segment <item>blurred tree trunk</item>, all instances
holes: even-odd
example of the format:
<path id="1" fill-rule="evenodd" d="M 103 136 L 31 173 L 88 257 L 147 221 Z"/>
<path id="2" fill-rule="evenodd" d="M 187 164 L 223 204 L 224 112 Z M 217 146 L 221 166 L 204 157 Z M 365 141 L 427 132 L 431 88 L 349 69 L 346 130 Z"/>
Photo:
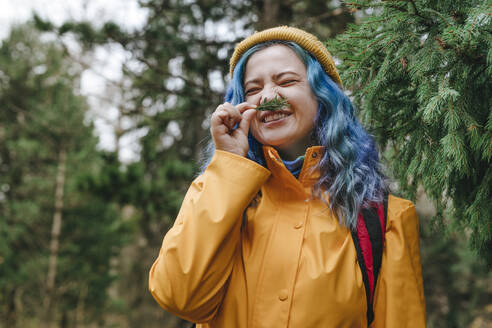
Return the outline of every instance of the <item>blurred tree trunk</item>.
<path id="1" fill-rule="evenodd" d="M 265 0 L 263 4 L 263 15 L 260 15 L 257 24 L 258 29 L 261 30 L 268 28 L 274 27 L 280 24 L 279 14 L 280 16 L 280 0 Z"/>
<path id="2" fill-rule="evenodd" d="M 8 328 L 16 328 L 17 324 L 17 311 L 15 299 L 16 299 L 16 293 L 17 289 L 13 288 L 15 289 L 12 289 L 7 298 L 8 299 L 7 310 L 7 314 L 5 323 L 5 327 Z"/>
<path id="3" fill-rule="evenodd" d="M 46 286 L 47 291 L 45 300 L 45 322 L 46 328 L 51 327 L 53 312 L 53 305 L 56 291 L 55 286 L 57 264 L 57 260 L 59 249 L 59 241 L 62 223 L 63 201 L 67 155 L 65 148 L 60 148 L 56 180 L 55 207 L 51 232 L 50 251 L 49 265 Z"/>

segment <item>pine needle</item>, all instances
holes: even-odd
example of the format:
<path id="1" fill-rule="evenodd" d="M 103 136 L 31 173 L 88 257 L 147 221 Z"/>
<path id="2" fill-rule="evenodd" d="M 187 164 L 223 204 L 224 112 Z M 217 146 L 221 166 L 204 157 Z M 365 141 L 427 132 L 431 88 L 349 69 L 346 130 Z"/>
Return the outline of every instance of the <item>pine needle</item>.
<path id="1" fill-rule="evenodd" d="M 275 98 L 271 100 L 267 101 L 264 102 L 257 107 L 256 110 L 261 111 L 274 111 L 282 109 L 286 107 L 291 107 L 286 98 L 280 97 L 279 98 Z"/>

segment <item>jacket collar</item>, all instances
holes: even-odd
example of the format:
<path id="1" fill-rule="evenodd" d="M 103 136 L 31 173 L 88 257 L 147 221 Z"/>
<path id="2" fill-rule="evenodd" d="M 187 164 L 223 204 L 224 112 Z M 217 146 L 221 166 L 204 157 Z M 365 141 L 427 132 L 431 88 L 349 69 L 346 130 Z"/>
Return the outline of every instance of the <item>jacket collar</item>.
<path id="1" fill-rule="evenodd" d="M 285 166 L 276 149 L 270 146 L 263 146 L 264 157 L 265 157 L 267 168 L 272 172 L 272 183 L 281 185 L 285 188 L 299 196 L 306 197 L 306 192 L 308 192 L 314 184 L 320 177 L 320 172 L 316 167 L 323 155 L 324 150 L 324 146 L 314 146 L 306 149 L 304 162 L 298 179 L 295 178 Z"/>

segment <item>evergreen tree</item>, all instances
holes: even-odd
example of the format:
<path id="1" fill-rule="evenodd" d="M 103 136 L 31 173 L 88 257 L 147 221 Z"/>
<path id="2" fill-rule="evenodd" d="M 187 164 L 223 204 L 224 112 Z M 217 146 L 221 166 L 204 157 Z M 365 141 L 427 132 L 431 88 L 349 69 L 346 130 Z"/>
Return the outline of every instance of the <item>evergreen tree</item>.
<path id="1" fill-rule="evenodd" d="M 390 1 L 380 2 L 358 1 L 349 9 L 335 1 L 304 1 L 288 2 L 277 0 L 253 1 L 176 1 L 149 0 L 140 2 L 148 11 L 148 20 L 141 29 L 130 32 L 110 21 L 97 30 L 88 22 L 68 22 L 57 28 L 37 18 L 37 26 L 43 30 L 56 30 L 59 34 L 74 33 L 87 50 L 97 46 L 116 43 L 132 54 L 132 62 L 125 65 L 124 102 L 120 103 L 121 118 L 130 120 L 136 124 L 128 129 L 116 131 L 117 138 L 140 129 L 146 134 L 139 142 L 141 146 L 140 160 L 124 167 L 118 160 L 117 154 L 104 153 L 104 163 L 97 174 L 82 178 L 84 188 L 96 199 L 120 204 L 120 208 L 135 210 L 139 228 L 134 245 L 124 250 L 118 272 L 122 277 L 119 290 L 126 303 L 126 325 L 185 327 L 184 323 L 160 310 L 147 292 L 147 273 L 162 238 L 175 216 L 185 190 L 197 169 L 194 163 L 208 133 L 206 116 L 221 102 L 228 73 L 228 59 L 236 42 L 251 31 L 282 24 L 298 26 L 326 39 L 343 30 L 347 22 L 354 21 L 349 11 L 362 9 L 367 13 L 373 12 L 372 27 L 364 24 L 362 28 L 352 27 L 352 37 L 339 40 L 329 48 L 342 60 L 341 70 L 345 84 L 351 89 L 366 121 L 373 124 L 374 132 L 388 151 L 387 156 L 392 160 L 401 154 L 401 145 L 415 140 L 422 128 L 408 110 L 418 108 L 436 93 L 434 82 L 445 74 L 431 75 L 441 69 L 422 68 L 420 80 L 431 84 L 421 100 L 412 97 L 418 84 L 410 83 L 410 78 L 401 78 L 398 70 L 414 68 L 405 74 L 414 74 L 416 60 L 422 60 L 417 66 L 427 64 L 417 55 L 417 50 L 433 48 L 433 65 L 451 56 L 450 48 L 439 41 L 443 26 L 436 15 L 419 11 L 425 7 L 442 9 L 440 15 L 448 15 L 461 25 L 470 5 L 463 3 L 464 11 L 449 9 L 462 4 L 443 1 Z M 434 243 L 437 234 L 425 234 L 422 250 L 430 327 L 449 327 L 466 322 L 483 296 L 477 297 L 477 291 L 488 281 L 477 278 L 483 267 L 468 262 L 468 254 L 459 248 L 463 245 L 455 238 Z M 402 162 L 399 178 L 411 197 L 422 179 L 421 174 L 409 182 L 406 178 L 408 165 Z M 377 76 L 383 85 L 378 91 L 384 98 L 380 99 L 365 89 Z M 394 116 L 395 126 L 409 120 L 407 130 L 394 131 L 383 126 L 392 124 Z M 412 40 L 406 33 L 419 35 L 419 45 L 404 45 Z M 402 44 L 407 56 L 391 58 Z M 380 45 L 384 40 L 375 37 L 379 30 L 387 37 L 387 45 Z M 218 26 L 227 26 L 227 37 L 218 32 Z M 385 59 L 386 74 L 376 75 Z M 454 314 L 442 311 L 442 307 L 457 310 Z M 390 103 L 378 108 L 371 99 L 378 99 L 378 104 Z M 428 130 L 436 126 L 441 130 L 441 124 L 435 123 Z M 453 280 L 443 279 L 443 272 Z M 427 153 L 420 158 L 433 158 Z M 443 215 L 445 207 L 441 207 L 439 214 Z M 412 17 L 403 20 L 399 15 Z M 452 267 L 447 261 L 455 261 Z M 394 30 L 389 27 L 398 23 Z M 445 200 L 451 199 L 447 193 Z"/>
<path id="2" fill-rule="evenodd" d="M 100 320 L 109 304 L 108 288 L 114 278 L 110 268 L 110 259 L 119 252 L 125 236 L 115 205 L 94 196 L 82 188 L 87 176 L 97 175 L 104 161 L 96 149 L 97 140 L 93 135 L 93 127 L 84 123 L 87 107 L 85 99 L 76 93 L 81 70 L 69 60 L 59 44 L 42 40 L 40 34 L 30 25 L 14 27 L 8 38 L 1 43 L 0 52 L 0 133 L 0 327 L 25 327 L 31 325 L 40 326 L 41 320 L 47 325 L 60 321 L 62 326 Z"/>
<path id="3" fill-rule="evenodd" d="M 420 214 L 419 216 L 421 228 L 421 245 L 422 261 L 427 318 L 427 328 L 446 328 L 475 327 L 470 325 L 471 321 L 476 318 L 489 307 L 492 296 L 492 291 L 489 287 L 492 281 L 492 275 L 487 269 L 485 263 L 478 261 L 475 254 L 467 246 L 467 239 L 456 233 L 452 233 L 446 239 L 440 236 L 441 232 L 435 230 L 429 225 L 430 217 Z"/>
<path id="4" fill-rule="evenodd" d="M 246 35 L 256 30 L 284 24 L 303 27 L 322 37 L 329 37 L 341 31 L 353 18 L 345 6 L 341 7 L 338 1 L 305 1 L 287 2 L 279 0 L 251 1 L 201 0 L 183 1 L 148 0 L 139 2 L 148 12 L 148 19 L 141 29 L 131 32 L 111 22 L 104 23 L 101 29 L 96 28 L 89 22 L 67 22 L 58 27 L 35 17 L 39 29 L 56 31 L 60 36 L 71 32 L 88 51 L 98 46 L 116 43 L 132 55 L 132 63 L 125 63 L 124 74 L 128 82 L 124 89 L 124 103 L 120 107 L 120 116 L 136 123 L 131 128 L 118 132 L 119 137 L 137 130 L 145 131 L 143 137 L 138 141 L 141 149 L 139 161 L 125 166 L 123 173 L 115 163 L 106 167 L 104 175 L 112 178 L 91 180 L 89 188 L 102 197 L 118 202 L 122 206 L 130 205 L 135 209 L 139 227 L 138 239 L 142 241 L 133 250 L 141 260 L 137 263 L 132 262 L 122 274 L 125 278 L 122 288 L 128 297 L 128 320 L 130 327 L 143 324 L 149 326 L 158 321 L 178 326 L 180 322 L 169 316 L 165 317 L 147 290 L 148 271 L 165 234 L 175 219 L 185 192 L 198 170 L 197 162 L 209 136 L 208 117 L 223 100 L 229 72 L 228 61 L 236 44 Z"/>
<path id="5" fill-rule="evenodd" d="M 447 15 L 455 25 L 463 27 L 472 7 L 469 2 L 423 1 L 353 1 L 350 8 L 337 6 L 337 1 L 304 1 L 288 2 L 277 0 L 255 1 L 175 1 L 149 0 L 139 2 L 149 11 L 148 20 L 141 29 L 131 32 L 113 23 L 105 23 L 101 29 L 95 29 L 89 22 L 68 22 L 57 28 L 38 19 L 38 27 L 45 30 L 57 30 L 59 34 L 74 33 L 86 49 L 114 42 L 132 54 L 132 62 L 124 67 L 125 76 L 131 82 L 124 85 L 124 102 L 120 107 L 122 117 L 137 123 L 131 128 L 117 131 L 117 138 L 141 128 L 146 134 L 139 142 L 141 149 L 139 162 L 122 167 L 115 154 L 104 154 L 105 165 L 98 174 L 83 180 L 85 188 L 96 198 L 118 203 L 123 207 L 136 209 L 139 226 L 136 245 L 126 250 L 120 258 L 123 264 L 118 272 L 122 277 L 120 289 L 126 300 L 128 325 L 184 327 L 184 323 L 166 314 L 157 307 L 147 291 L 146 279 L 149 267 L 164 235 L 175 216 L 185 190 L 198 168 L 191 163 L 196 160 L 208 132 L 206 116 L 221 102 L 228 72 L 228 59 L 236 42 L 251 31 L 282 24 L 298 26 L 326 39 L 343 30 L 347 22 L 354 21 L 349 11 L 362 9 L 375 15 L 360 27 L 351 27 L 351 37 L 345 36 L 328 47 L 342 60 L 341 70 L 344 82 L 351 89 L 365 121 L 371 124 L 377 137 L 388 151 L 389 164 L 402 165 L 395 173 L 408 196 L 414 197 L 417 185 L 422 185 L 422 174 L 408 173 L 408 157 L 422 132 L 421 119 L 414 117 L 431 98 L 439 94 L 436 82 L 444 76 L 441 65 L 454 58 L 450 45 L 439 41 L 445 28 L 437 15 Z M 425 232 L 422 250 L 430 327 L 463 326 L 487 294 L 476 295 L 486 282 L 479 273 L 484 269 L 468 259 L 468 254 L 461 249 L 461 239 L 455 238 L 434 243 L 438 235 Z M 434 122 L 425 129 L 441 135 L 443 124 Z M 443 176 L 453 176 L 450 162 L 443 166 Z M 442 150 L 433 133 L 433 145 L 425 151 Z M 228 38 L 217 32 L 220 24 L 227 27 Z M 483 41 L 472 28 L 473 40 L 479 39 L 483 51 Z M 424 153 L 419 159 L 433 159 L 433 153 Z M 412 44 L 409 35 L 418 37 L 418 44 Z M 429 86 L 417 93 L 422 81 Z M 479 34 L 483 36 L 486 24 L 480 26 Z M 445 207 L 441 205 L 438 215 L 443 216 Z M 424 48 L 434 57 L 426 59 Z M 394 58 L 398 50 L 407 55 Z M 426 12 L 423 8 L 432 8 L 438 13 Z M 386 71 L 378 75 L 384 61 Z M 440 200 L 451 200 L 449 192 Z M 468 87 L 480 85 L 477 80 Z M 466 59 L 467 66 L 475 61 Z M 485 60 L 481 52 L 477 59 Z M 401 130 L 407 120 L 409 125 Z M 461 226 L 469 225 L 467 220 Z"/>
<path id="6" fill-rule="evenodd" d="M 492 100 L 490 92 L 492 88 L 492 7 L 489 1 L 471 0 L 422 0 L 388 1 L 357 0 L 347 3 L 355 9 L 372 9 L 375 13 L 359 25 L 352 25 L 346 33 L 326 44 L 342 62 L 339 68 L 346 87 L 351 90 L 355 102 L 361 110 L 362 119 L 370 127 L 385 151 L 387 163 L 406 196 L 415 199 L 417 188 L 422 187 L 435 204 L 437 211 L 435 222 L 449 231 L 459 230 L 470 236 L 471 244 L 488 263 L 492 265 Z"/>

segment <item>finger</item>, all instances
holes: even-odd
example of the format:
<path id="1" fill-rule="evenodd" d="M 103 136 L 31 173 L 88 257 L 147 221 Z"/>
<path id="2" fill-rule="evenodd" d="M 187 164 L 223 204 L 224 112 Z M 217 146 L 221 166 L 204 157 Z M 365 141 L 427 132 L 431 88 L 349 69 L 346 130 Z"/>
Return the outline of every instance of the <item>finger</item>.
<path id="1" fill-rule="evenodd" d="M 246 135 L 248 135 L 250 124 L 253 119 L 256 115 L 256 110 L 254 109 L 246 109 L 242 114 L 242 119 L 240 123 L 238 128 Z"/>
<path id="2" fill-rule="evenodd" d="M 222 109 L 218 108 L 212 113 L 211 120 L 211 127 L 222 125 L 226 114 Z"/>
<path id="3" fill-rule="evenodd" d="M 217 110 L 214 114 L 217 118 L 215 122 L 214 123 L 218 125 L 224 124 L 229 130 L 233 130 L 236 125 L 242 118 L 242 117 L 238 110 L 234 107 L 230 108 L 222 107 Z"/>
<path id="4" fill-rule="evenodd" d="M 242 113 L 248 109 L 254 109 L 258 106 L 257 105 L 246 102 L 244 102 L 237 105 L 236 106 L 240 113 Z"/>
<path id="5" fill-rule="evenodd" d="M 224 125 L 226 126 L 228 130 L 232 130 L 235 124 L 234 119 L 228 111 L 224 110 L 219 110 L 216 115 L 219 119 L 219 125 Z"/>
<path id="6" fill-rule="evenodd" d="M 227 112 L 229 116 L 228 119 L 228 125 L 229 123 L 231 129 L 233 129 L 242 119 L 241 111 L 235 106 L 228 103 L 226 103 L 222 108 Z"/>
<path id="7" fill-rule="evenodd" d="M 229 103 L 225 103 L 221 105 L 216 109 L 224 110 L 228 112 L 231 116 L 237 118 L 235 119 L 240 119 L 241 117 L 241 112 L 237 106 L 235 106 Z"/>
<path id="8" fill-rule="evenodd" d="M 248 109 L 256 108 L 256 105 L 245 102 L 235 106 L 230 103 L 226 102 L 217 107 L 211 118 L 211 128 L 216 126 L 223 125 L 231 132 L 238 127 L 243 118 L 241 113 Z"/>

